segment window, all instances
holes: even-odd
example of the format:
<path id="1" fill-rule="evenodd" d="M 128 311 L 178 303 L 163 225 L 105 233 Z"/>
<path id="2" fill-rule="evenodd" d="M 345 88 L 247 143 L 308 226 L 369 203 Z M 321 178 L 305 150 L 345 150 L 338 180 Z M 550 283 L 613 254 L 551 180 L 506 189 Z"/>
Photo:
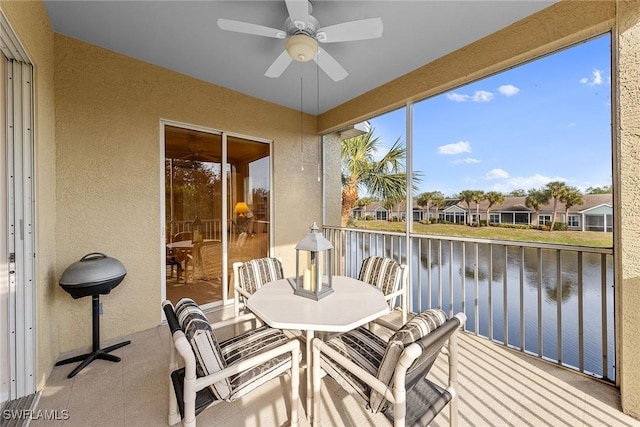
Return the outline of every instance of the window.
<path id="1" fill-rule="evenodd" d="M 375 212 L 375 216 L 376 220 L 380 220 L 385 221 L 387 220 L 387 211 L 385 210 L 379 210 Z"/>
<path id="2" fill-rule="evenodd" d="M 489 222 L 492 223 L 496 223 L 494 224 L 500 223 L 500 214 L 494 213 L 490 213 L 490 215 Z"/>
<path id="3" fill-rule="evenodd" d="M 567 225 L 570 227 L 580 227 L 580 216 L 578 215 L 569 215 L 568 221 Z"/>
<path id="4" fill-rule="evenodd" d="M 538 225 L 543 225 L 550 224 L 551 222 L 551 215 L 539 215 Z"/>

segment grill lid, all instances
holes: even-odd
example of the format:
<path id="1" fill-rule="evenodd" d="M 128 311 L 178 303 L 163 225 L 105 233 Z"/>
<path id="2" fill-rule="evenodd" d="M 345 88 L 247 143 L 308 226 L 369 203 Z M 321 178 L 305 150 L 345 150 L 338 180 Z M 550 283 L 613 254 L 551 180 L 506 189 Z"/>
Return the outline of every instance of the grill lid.
<path id="1" fill-rule="evenodd" d="M 81 258 L 80 260 L 70 265 L 64 272 L 60 280 L 60 285 L 65 286 L 76 286 L 78 287 L 91 286 L 97 283 L 103 283 L 112 280 L 121 279 L 126 275 L 126 271 L 122 263 L 118 260 L 101 253 L 90 253 Z"/>

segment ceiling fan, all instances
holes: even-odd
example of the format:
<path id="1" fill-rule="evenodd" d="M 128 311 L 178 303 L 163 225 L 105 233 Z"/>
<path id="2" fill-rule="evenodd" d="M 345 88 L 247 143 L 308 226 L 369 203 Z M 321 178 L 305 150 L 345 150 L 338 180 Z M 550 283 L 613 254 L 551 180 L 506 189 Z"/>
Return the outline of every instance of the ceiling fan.
<path id="1" fill-rule="evenodd" d="M 347 22 L 321 27 L 317 19 L 311 15 L 312 11 L 312 4 L 306 0 L 284 0 L 289 14 L 285 21 L 283 30 L 250 23 L 220 18 L 217 22 L 218 26 L 223 30 L 269 37 L 286 40 L 285 49 L 275 60 L 267 70 L 265 76 L 275 78 L 279 77 L 286 69 L 293 60 L 303 62 L 314 60 L 323 71 L 335 81 L 343 80 L 349 73 L 328 53 L 317 44 L 319 43 L 331 43 L 371 39 L 381 37 L 383 30 L 382 20 L 378 18 L 370 18 Z"/>

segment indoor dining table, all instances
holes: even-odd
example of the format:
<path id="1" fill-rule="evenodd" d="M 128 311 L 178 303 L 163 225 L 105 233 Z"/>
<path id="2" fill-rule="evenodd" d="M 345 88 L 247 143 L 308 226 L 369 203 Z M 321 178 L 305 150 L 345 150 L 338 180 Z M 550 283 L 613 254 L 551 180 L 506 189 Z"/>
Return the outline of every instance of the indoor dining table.
<path id="1" fill-rule="evenodd" d="M 194 247 L 196 243 L 191 240 L 181 240 L 165 244 L 167 245 L 165 246 L 172 251 L 175 255 L 178 261 L 185 263 L 184 268 L 185 272 L 187 269 L 187 264 L 189 260 L 189 255 L 191 254 Z M 201 242 L 210 242 L 215 241 L 219 242 L 219 240 L 213 239 L 205 239 Z M 178 275 L 177 280 L 179 283 L 180 279 Z"/>
<path id="2" fill-rule="evenodd" d="M 332 276 L 332 285 L 334 292 L 319 300 L 294 295 L 295 279 L 287 278 L 267 283 L 255 292 L 247 301 L 247 307 L 268 325 L 274 328 L 306 331 L 306 345 L 307 385 L 306 407 L 308 418 L 312 421 L 311 347 L 315 332 L 347 332 L 389 313 L 389 306 L 381 290 L 376 287 L 356 279 L 344 276 Z"/>

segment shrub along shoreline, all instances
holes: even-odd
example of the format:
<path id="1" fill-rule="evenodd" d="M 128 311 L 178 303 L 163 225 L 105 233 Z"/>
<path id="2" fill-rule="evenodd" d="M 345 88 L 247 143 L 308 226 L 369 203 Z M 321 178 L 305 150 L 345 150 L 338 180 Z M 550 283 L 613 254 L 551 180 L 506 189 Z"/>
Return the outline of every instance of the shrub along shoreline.
<path id="1" fill-rule="evenodd" d="M 549 231 L 531 228 L 530 226 L 522 227 L 486 226 L 476 227 L 460 224 L 425 224 L 413 222 L 413 233 L 492 239 L 574 245 L 592 247 L 613 247 L 613 233 L 609 232 L 581 231 Z M 394 222 L 374 220 L 351 220 L 348 226 L 356 228 L 383 231 L 405 232 L 405 222 Z"/>

